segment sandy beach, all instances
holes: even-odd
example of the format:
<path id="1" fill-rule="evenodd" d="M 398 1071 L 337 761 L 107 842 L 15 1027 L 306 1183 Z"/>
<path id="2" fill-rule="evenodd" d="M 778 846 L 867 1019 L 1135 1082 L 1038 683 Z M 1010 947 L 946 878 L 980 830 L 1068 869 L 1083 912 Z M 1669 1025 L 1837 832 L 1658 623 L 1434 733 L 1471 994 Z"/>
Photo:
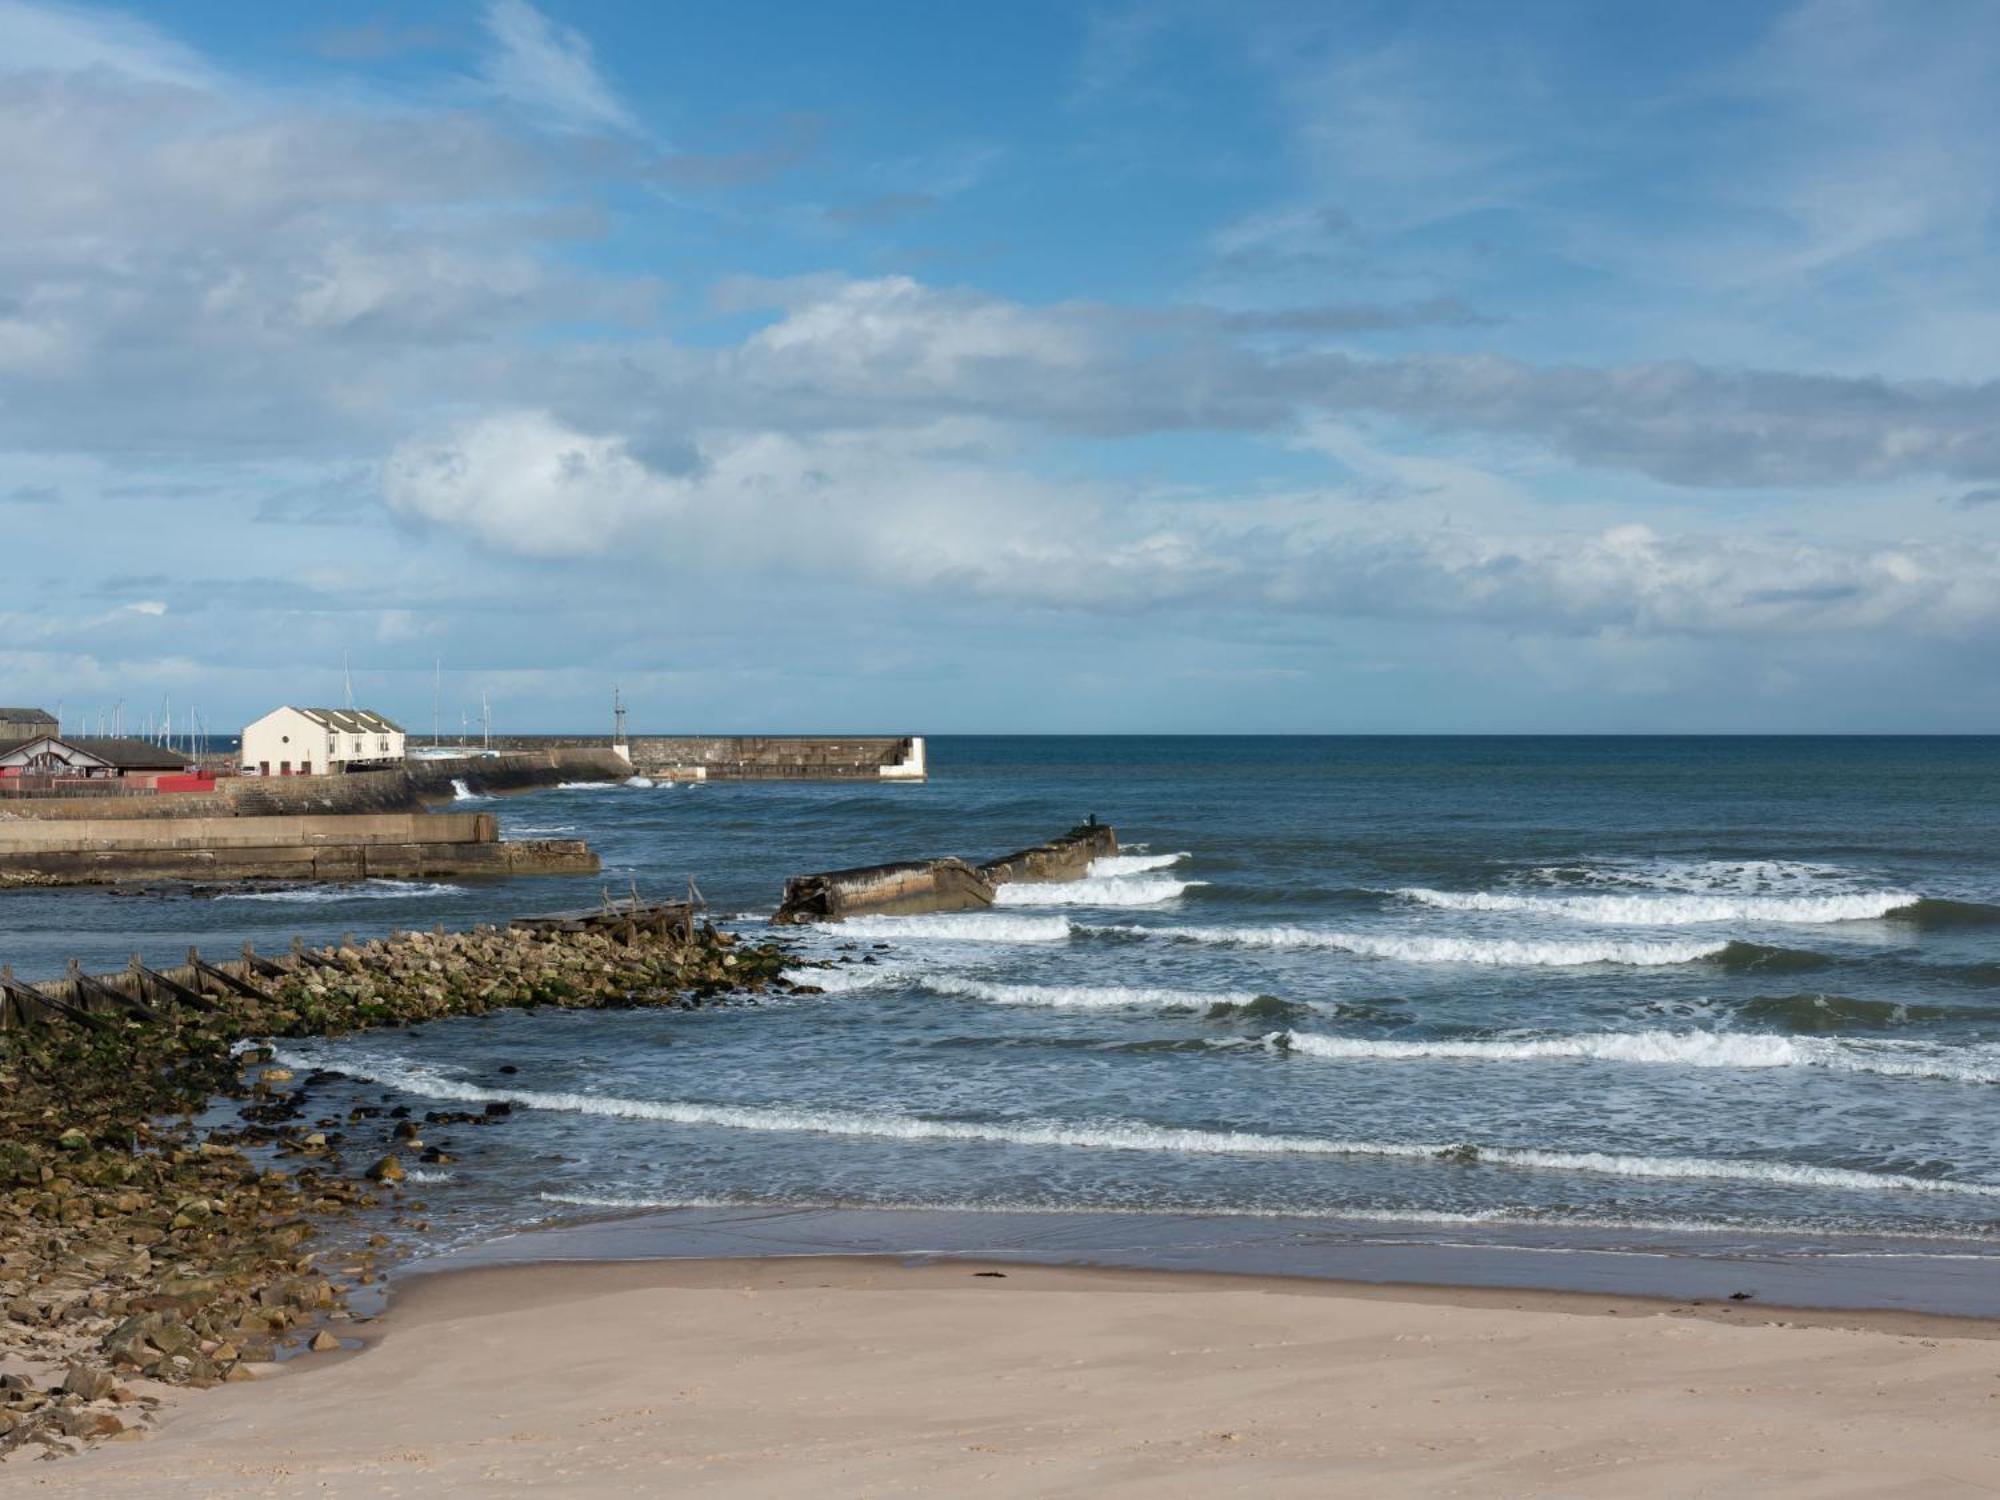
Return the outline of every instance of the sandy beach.
<path id="1" fill-rule="evenodd" d="M 18 1460 L 0 1468 L 0 1489 L 91 1497 L 699 1494 L 725 1496 L 1353 1494 L 1600 1495 L 1970 1495 L 2000 1490 L 2000 1329 L 1986 1323 L 1893 1314 L 1818 1314 L 1608 1298 L 963 1263 L 778 1259 L 501 1268 L 413 1280 L 361 1352 L 303 1358 L 275 1377 L 185 1397 L 158 1432 L 55 1465 Z"/>

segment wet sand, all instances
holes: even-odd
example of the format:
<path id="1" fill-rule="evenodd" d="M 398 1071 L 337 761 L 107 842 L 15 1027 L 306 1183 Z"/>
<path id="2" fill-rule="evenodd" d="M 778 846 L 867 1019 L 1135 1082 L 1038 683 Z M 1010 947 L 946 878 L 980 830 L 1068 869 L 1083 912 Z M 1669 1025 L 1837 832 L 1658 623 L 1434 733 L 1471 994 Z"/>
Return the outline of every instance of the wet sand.
<path id="1" fill-rule="evenodd" d="M 2000 1489 L 2000 1333 L 1995 1324 L 1897 1312 L 1817 1312 L 1486 1288 L 1382 1287 L 1296 1279 L 998 1264 L 795 1258 L 503 1266 L 411 1279 L 360 1354 L 308 1356 L 271 1379 L 190 1396 L 157 1434 L 61 1463 L 0 1466 L 0 1490 L 94 1497 L 696 1494 L 726 1496 L 1373 1494 L 1574 1495 L 1973 1495 Z"/>

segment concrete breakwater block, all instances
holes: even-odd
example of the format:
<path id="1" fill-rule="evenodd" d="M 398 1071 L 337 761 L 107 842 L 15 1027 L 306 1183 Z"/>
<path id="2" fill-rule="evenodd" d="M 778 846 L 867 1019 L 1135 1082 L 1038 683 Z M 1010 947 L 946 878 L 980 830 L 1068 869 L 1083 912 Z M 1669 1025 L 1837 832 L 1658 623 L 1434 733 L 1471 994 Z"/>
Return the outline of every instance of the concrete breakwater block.
<path id="1" fill-rule="evenodd" d="M 1094 860 L 1118 852 L 1116 830 L 1093 821 L 1043 844 L 974 867 L 956 858 L 909 861 L 797 876 L 786 882 L 780 907 L 772 920 L 777 926 L 833 921 L 860 915 L 908 915 L 975 910 L 993 905 L 997 886 L 1012 882 L 1056 882 L 1083 879 Z"/>
<path id="2" fill-rule="evenodd" d="M 847 916 L 883 914 L 899 915 L 965 911 L 992 905 L 994 886 L 974 868 L 955 858 L 886 864 L 796 877 L 786 881 L 781 906 L 773 918 L 774 924 L 785 925 L 839 920 Z"/>

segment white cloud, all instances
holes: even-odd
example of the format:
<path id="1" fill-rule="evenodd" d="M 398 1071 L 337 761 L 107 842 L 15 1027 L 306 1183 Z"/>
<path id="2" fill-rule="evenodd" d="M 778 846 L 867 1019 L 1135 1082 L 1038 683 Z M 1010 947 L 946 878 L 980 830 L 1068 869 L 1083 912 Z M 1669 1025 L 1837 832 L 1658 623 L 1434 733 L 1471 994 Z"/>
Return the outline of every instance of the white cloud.
<path id="1" fill-rule="evenodd" d="M 546 122 L 567 130 L 641 134 L 637 120 L 598 71 L 589 41 L 579 32 L 554 22 L 523 0 L 490 0 L 484 20 L 494 46 L 484 65 L 484 78 L 495 93 Z"/>
<path id="2" fill-rule="evenodd" d="M 763 567 L 940 594 L 1088 612 L 1204 608 L 1360 617 L 1468 620 L 1560 635 L 1760 636 L 1887 629 L 1942 636 L 2000 632 L 2000 546 L 1960 542 L 1814 542 L 1768 534 L 1660 533 L 1641 523 L 1590 526 L 1451 520 L 1449 512 L 1485 498 L 1446 469 L 1431 470 L 1446 491 L 1430 502 L 1389 510 L 1338 491 L 1266 498 L 1158 499 L 1033 479 L 986 454 L 967 459 L 968 432 L 957 427 L 824 434 L 808 440 L 767 433 L 714 433 L 697 438 L 698 462 L 683 474 L 652 471 L 621 437 L 582 433 L 536 411 L 486 419 L 399 449 L 388 465 L 388 497 L 400 513 L 459 531 L 498 551 L 533 557 L 651 556 L 668 565 Z"/>
<path id="3" fill-rule="evenodd" d="M 145 22 L 121 12 L 16 0 L 0 0 L 0 72 L 35 72 L 72 73 L 101 69 L 152 82 L 193 87 L 208 87 L 216 75 L 197 54 Z"/>

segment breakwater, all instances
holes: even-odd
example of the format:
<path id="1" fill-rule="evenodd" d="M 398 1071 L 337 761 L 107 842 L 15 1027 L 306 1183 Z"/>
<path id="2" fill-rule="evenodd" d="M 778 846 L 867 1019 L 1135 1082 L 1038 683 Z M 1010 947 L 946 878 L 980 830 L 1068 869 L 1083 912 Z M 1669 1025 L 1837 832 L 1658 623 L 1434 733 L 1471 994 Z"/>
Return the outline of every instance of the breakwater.
<path id="1" fill-rule="evenodd" d="M 422 1225 L 418 1164 L 447 1162 L 446 1132 L 489 1127 L 506 1119 L 506 1108 L 412 1115 L 359 1104 L 326 1116 L 323 1075 L 298 1076 L 274 1061 L 266 1042 L 524 1008 L 684 1007 L 782 982 L 783 954 L 717 932 L 688 908 L 634 905 L 464 932 L 417 932 L 212 963 L 191 954 L 188 965 L 27 985 L 4 978 L 10 1026 L 0 1033 L 0 1360 L 0 1455 L 28 1445 L 54 1457 L 144 1422 L 158 1403 L 125 1387 L 132 1377 L 196 1387 L 259 1376 L 284 1346 L 335 1349 L 354 1289 L 376 1280 L 404 1230 Z M 349 1219 L 376 1232 L 325 1255 L 314 1246 L 329 1224 Z M 233 1123 L 197 1127 L 193 1117 L 219 1095 L 240 1101 Z"/>
<path id="2" fill-rule="evenodd" d="M 581 839 L 500 841 L 497 820 L 489 813 L 435 814 L 398 812 L 262 816 L 20 819 L 0 820 L 0 884 L 97 884 L 156 879 L 248 879 L 341 880 L 487 875 L 596 873 L 599 859 Z"/>
<path id="3" fill-rule="evenodd" d="M 679 736 L 632 735 L 625 746 L 630 756 L 626 774 L 640 774 L 655 780 L 695 781 L 833 781 L 920 782 L 928 778 L 927 746 L 922 736 L 811 736 L 741 735 Z M 602 747 L 602 741 L 562 736 L 511 736 L 497 742 L 508 750 L 532 754 Z"/>
<path id="4" fill-rule="evenodd" d="M 778 925 L 833 921 L 860 915 L 909 915 L 976 910 L 994 905 L 998 887 L 1015 882 L 1057 882 L 1084 879 L 1094 861 L 1118 853 L 1116 830 L 1092 821 L 1048 842 L 973 866 L 955 857 L 901 862 L 798 876 L 786 881 L 779 909 L 772 920 Z"/>

